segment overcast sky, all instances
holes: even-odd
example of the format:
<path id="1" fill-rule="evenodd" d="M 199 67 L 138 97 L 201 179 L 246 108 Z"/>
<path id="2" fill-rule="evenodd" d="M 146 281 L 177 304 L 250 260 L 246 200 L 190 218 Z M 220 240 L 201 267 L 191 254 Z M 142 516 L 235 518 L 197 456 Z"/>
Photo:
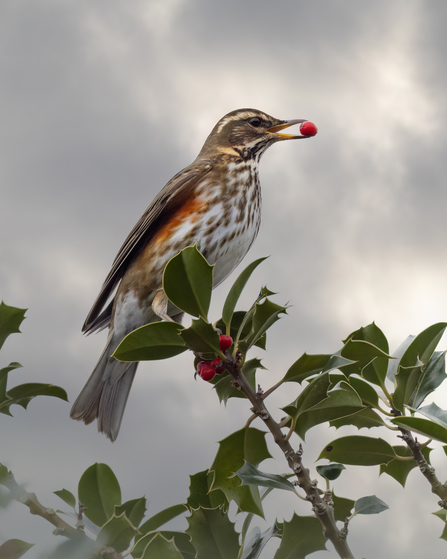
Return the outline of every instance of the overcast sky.
<path id="1" fill-rule="evenodd" d="M 72 403 L 87 379 L 105 343 L 105 333 L 84 338 L 79 331 L 119 247 L 154 196 L 175 173 L 194 159 L 213 126 L 227 111 L 252 106 L 283 119 L 305 118 L 316 122 L 320 133 L 311 140 L 274 145 L 262 159 L 263 221 L 259 237 L 244 263 L 271 254 L 253 277 L 244 304 L 256 296 L 261 283 L 279 293 L 277 303 L 291 302 L 289 314 L 272 331 L 263 363 L 270 370 L 259 377 L 264 388 L 278 381 L 300 354 L 334 352 L 348 333 L 375 320 L 396 348 L 405 337 L 447 317 L 446 208 L 446 51 L 446 3 L 408 0 L 389 2 L 266 0 L 88 0 L 3 0 L 0 5 L 0 262 L 0 297 L 9 305 L 30 308 L 20 334 L 10 337 L 2 351 L 0 367 L 19 360 L 25 368 L 10 374 L 10 384 L 38 381 L 64 386 Z M 76 494 L 79 475 L 94 462 L 107 462 L 119 477 L 125 500 L 147 495 L 150 514 L 186 499 L 190 475 L 210 466 L 217 449 L 216 442 L 243 426 L 250 411 L 242 399 L 221 408 L 206 382 L 194 382 L 191 357 L 184 355 L 168 362 L 140 365 L 118 441 L 112 444 L 92 427 L 68 419 L 70 404 L 49 397 L 34 400 L 27 411 L 13 407 L 14 419 L 2 416 L 1 460 L 48 506 L 63 507 L 51 492 L 65 487 Z M 353 499 L 375 493 L 392 507 L 377 517 L 356 518 L 350 529 L 350 543 L 356 557 L 399 559 L 418 556 L 445 557 L 447 543 L 439 539 L 443 524 L 430 514 L 439 507 L 423 477 L 413 471 L 405 491 L 390 478 L 378 477 L 378 469 L 348 468 L 335 492 Z M 51 526 L 17 503 L 1 514 L 0 541 L 13 537 L 40 544 L 25 557 L 36 558 L 55 543 Z M 303 461 L 310 467 L 327 441 L 344 433 L 322 426 L 309 433 Z M 270 518 L 290 519 L 295 502 L 282 496 L 271 501 Z M 432 458 L 442 480 L 447 479 L 446 457 L 437 445 Z M 231 278 L 215 291 L 214 316 L 217 320 Z M 290 385 L 271 399 L 272 410 L 291 401 Z M 261 468 L 281 473 L 286 465 L 269 459 Z M 272 558 L 276 543 L 271 541 L 268 550 Z M 299 514 L 312 514 L 303 506 Z"/>

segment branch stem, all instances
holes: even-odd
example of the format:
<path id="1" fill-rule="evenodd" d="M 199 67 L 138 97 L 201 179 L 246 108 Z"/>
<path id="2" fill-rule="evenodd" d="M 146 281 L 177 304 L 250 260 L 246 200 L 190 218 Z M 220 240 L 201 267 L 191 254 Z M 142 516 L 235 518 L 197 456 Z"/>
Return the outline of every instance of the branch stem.
<path id="1" fill-rule="evenodd" d="M 429 464 L 420 450 L 426 445 L 422 444 L 419 444 L 410 431 L 400 428 L 402 440 L 405 442 L 412 453 L 414 459 L 423 475 L 431 485 L 432 492 L 442 499 L 438 503 L 442 508 L 447 509 L 447 486 L 440 481 L 437 477 L 435 468 Z"/>
<path id="2" fill-rule="evenodd" d="M 271 433 L 275 442 L 283 452 L 289 466 L 296 476 L 300 487 L 305 491 L 307 500 L 312 504 L 312 509 L 322 526 L 324 536 L 331 541 L 340 558 L 345 559 L 355 559 L 347 543 L 345 538 L 337 528 L 333 508 L 320 495 L 316 482 L 310 478 L 309 471 L 302 465 L 302 447 L 296 452 L 284 435 L 279 424 L 274 420 L 265 406 L 262 393 L 256 393 L 251 386 L 233 358 L 229 356 L 224 363 L 225 368 L 232 374 L 235 383 L 249 400 L 253 406 L 252 410 L 264 423 Z"/>

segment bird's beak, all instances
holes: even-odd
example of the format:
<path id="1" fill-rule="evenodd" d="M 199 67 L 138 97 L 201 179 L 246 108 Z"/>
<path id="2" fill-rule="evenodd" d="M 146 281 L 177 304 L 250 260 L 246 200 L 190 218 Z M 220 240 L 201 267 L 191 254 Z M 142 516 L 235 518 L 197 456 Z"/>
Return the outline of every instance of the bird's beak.
<path id="1" fill-rule="evenodd" d="M 285 134 L 278 134 L 279 131 L 289 127 L 293 125 L 303 123 L 308 121 L 305 119 L 296 119 L 294 120 L 290 120 L 284 121 L 283 120 L 281 124 L 273 126 L 267 129 L 267 132 L 275 134 L 280 140 L 305 138 L 308 137 L 301 134 L 297 135 Z"/>

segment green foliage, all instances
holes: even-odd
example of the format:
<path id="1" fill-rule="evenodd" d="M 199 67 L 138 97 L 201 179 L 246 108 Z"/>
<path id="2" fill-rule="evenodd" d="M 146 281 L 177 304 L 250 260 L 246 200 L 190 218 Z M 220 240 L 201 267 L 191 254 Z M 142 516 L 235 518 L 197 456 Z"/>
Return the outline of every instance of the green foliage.
<path id="1" fill-rule="evenodd" d="M 303 559 L 312 553 L 317 551 L 326 549 L 326 540 L 322 534 L 320 522 L 314 517 L 304 517 L 294 514 L 290 522 L 285 522 L 282 526 L 282 536 L 281 543 L 273 559 Z"/>
<path id="2" fill-rule="evenodd" d="M 447 443 L 447 411 L 440 409 L 434 402 L 428 406 L 421 408 L 417 411 L 425 416 L 425 418 L 413 417 L 397 417 L 391 420 L 392 423 L 400 427 L 420 434 L 432 439 Z"/>
<path id="3" fill-rule="evenodd" d="M 386 336 L 374 322 L 347 335 L 339 351 L 312 355 L 305 353 L 292 364 L 277 384 L 262 391 L 258 378 L 265 370 L 258 356 L 250 353 L 257 347 L 265 350 L 267 332 L 287 311 L 287 307 L 273 301 L 275 294 L 264 286 L 248 310 L 237 310 L 241 294 L 253 272 L 264 259 L 257 260 L 245 268 L 231 287 L 222 309 L 221 319 L 214 323 L 208 319 L 213 281 L 213 269 L 195 247 L 188 247 L 170 260 L 163 274 L 163 288 L 171 303 L 194 318 L 190 327 L 168 322 L 154 322 L 129 334 L 115 351 L 114 357 L 123 361 L 167 359 L 188 350 L 195 353 L 197 361 L 221 357 L 225 371 L 211 381 L 219 401 L 225 404 L 232 398 L 245 398 L 253 413 L 244 427 L 222 439 L 210 469 L 192 475 L 187 501 L 147 515 L 145 496 L 122 502 L 120 483 L 107 464 L 94 464 L 82 474 L 78 487 L 78 501 L 66 488 L 54 492 L 78 518 L 70 533 L 71 540 L 55 552 L 54 559 L 78 557 L 98 559 L 110 548 L 138 559 L 260 559 L 267 542 L 275 536 L 280 543 L 273 559 L 302 559 L 325 547 L 326 542 L 320 521 L 325 515 L 343 523 L 359 514 L 378 514 L 389 507 L 377 496 L 364 496 L 354 500 L 336 495 L 333 488 L 348 465 L 375 466 L 404 486 L 411 471 L 429 465 L 430 447 L 418 445 L 427 464 L 417 464 L 410 446 L 393 446 L 382 438 L 359 434 L 340 437 L 325 445 L 318 458 L 329 462 L 315 469 L 324 478 L 325 490 L 318 488 L 301 461 L 301 442 L 313 427 L 325 423 L 338 428 L 349 425 L 361 429 L 390 427 L 407 442 L 413 432 L 447 444 L 447 412 L 434 404 L 420 407 L 445 379 L 445 352 L 436 350 L 447 323 L 439 323 L 427 328 L 417 336 L 409 336 L 391 357 Z M 251 525 L 256 516 L 263 517 L 268 494 L 279 489 L 304 498 L 304 507 L 311 501 L 319 517 L 294 515 L 289 522 L 274 522 L 262 532 L 259 527 Z M 25 407 L 35 395 L 50 395 L 67 399 L 62 388 L 35 383 L 6 390 L 8 374 L 21 366 L 16 362 L 0 370 L 0 412 L 9 414 L 9 408 L 14 402 Z M 11 333 L 18 332 L 25 311 L 1 304 L 0 308 L 0 347 Z M 270 393 L 287 381 L 290 403 L 282 408 L 285 415 L 278 424 L 264 404 Z M 280 475 L 258 470 L 259 465 L 271 456 L 268 445 L 275 441 L 284 453 L 284 462 L 294 473 Z M 10 539 L 0 547 L 0 558 L 11 559 L 22 556 L 31 544 Z M 0 464 L 0 485 L 10 490 L 13 499 L 19 492 L 12 482 L 13 475 Z M 163 530 L 166 523 L 185 515 L 189 526 L 185 531 Z M 224 352 L 220 349 L 219 330 L 233 337 L 233 346 Z M 274 436 L 250 426 L 255 418 L 261 418 Z M 235 515 L 233 502 L 244 519 L 240 534 L 235 528 Z M 298 486 L 287 479 L 296 474 L 300 481 Z M 344 541 L 338 528 L 333 523 L 332 530 Z M 441 483 L 431 487 L 439 495 Z M 446 513 L 436 513 L 445 524 Z M 300 474 L 307 476 L 308 482 L 302 482 Z M 316 506 L 320 494 L 325 496 Z M 441 537 L 447 539 L 445 527 Z"/>
<path id="4" fill-rule="evenodd" d="M 21 540 L 17 539 L 10 539 L 3 543 L 0 547 L 0 559 L 18 559 L 24 555 L 28 550 L 34 546 L 34 544 L 30 544 Z"/>
<path id="5" fill-rule="evenodd" d="M 397 371 L 394 376 L 396 387 L 392 400 L 393 405 L 398 411 L 403 412 L 404 408 L 412 398 L 414 392 L 418 393 L 418 387 L 424 379 L 424 368 L 428 365 L 439 342 L 447 326 L 447 323 L 438 323 L 426 329 L 413 339 L 404 352 L 400 359 Z M 393 373 L 389 374 L 392 378 Z"/>
<path id="6" fill-rule="evenodd" d="M 412 454 L 409 448 L 398 444 L 398 446 L 392 447 L 396 455 L 396 458 L 391 461 L 387 464 L 380 464 L 380 474 L 385 473 L 393 478 L 404 487 L 410 471 L 417 467 L 417 464 L 415 460 L 410 460 Z M 432 449 L 428 447 L 424 447 L 421 451 L 428 464 L 430 464 L 429 456 Z M 402 457 L 406 459 L 401 461 L 398 457 Z"/>
<path id="7" fill-rule="evenodd" d="M 20 406 L 26 409 L 30 401 L 37 396 L 53 396 L 68 401 L 66 390 L 54 385 L 41 383 L 29 383 L 23 384 L 7 389 L 8 377 L 9 373 L 21 367 L 18 362 L 13 362 L 0 370 L 0 413 L 11 416 L 10 407 L 15 404 Z M 26 309 L 21 309 L 9 306 L 1 302 L 0 305 L 0 349 L 10 334 L 21 332 L 19 328 L 25 317 L 24 316 Z"/>
<path id="8" fill-rule="evenodd" d="M 191 515 L 188 519 L 188 528 L 186 532 L 190 537 L 197 554 L 197 559 L 233 559 L 237 556 L 239 551 L 238 534 L 235 529 L 233 524 L 225 513 L 220 508 L 212 509 L 200 508 L 196 510 L 192 510 Z"/>
<path id="9" fill-rule="evenodd" d="M 251 531 L 249 535 L 245 540 L 241 559 L 258 559 L 260 556 L 265 546 L 272 537 L 279 537 L 279 530 L 277 525 L 275 522 L 272 526 L 261 533 L 260 527 L 254 527 Z"/>
<path id="10" fill-rule="evenodd" d="M 355 514 L 362 514 L 364 515 L 377 514 L 389 508 L 382 500 L 373 495 L 374 496 L 369 496 L 363 497 L 359 499 L 355 502 Z"/>
<path id="11" fill-rule="evenodd" d="M 199 472 L 194 475 L 190 476 L 190 493 L 187 502 L 187 506 L 191 509 L 198 509 L 199 507 L 212 509 L 220 507 L 224 510 L 228 510 L 228 501 L 224 493 L 219 490 L 210 490 L 215 476 L 207 470 L 205 471 Z"/>
<path id="12" fill-rule="evenodd" d="M 170 301 L 178 308 L 197 318 L 201 317 L 206 320 L 210 304 L 213 281 L 213 268 L 199 252 L 196 246 L 185 248 L 176 256 L 169 261 L 163 273 L 163 289 Z"/>
<path id="13" fill-rule="evenodd" d="M 96 463 L 86 470 L 79 481 L 78 490 L 78 496 L 79 500 L 86 508 L 85 514 L 88 519 L 98 526 L 103 526 L 109 519 L 113 517 L 115 510 L 115 505 L 121 505 L 121 490 L 117 479 L 110 467 L 105 464 L 100 464 Z"/>
<path id="14" fill-rule="evenodd" d="M 262 472 L 248 462 L 245 462 L 244 466 L 237 471 L 236 474 L 241 480 L 243 485 L 252 485 L 279 489 L 296 492 L 292 483 L 283 476 Z"/>
<path id="15" fill-rule="evenodd" d="M 245 398 L 245 395 L 238 388 L 234 386 L 232 377 L 229 373 L 224 375 L 216 376 L 213 383 L 217 394 L 220 401 L 226 404 L 229 398 Z M 246 362 L 243 366 L 241 370 L 245 376 L 251 387 L 255 390 L 256 388 L 256 371 L 259 369 L 265 369 L 262 365 L 260 360 L 255 358 Z"/>
<path id="16" fill-rule="evenodd" d="M 350 516 L 351 512 L 355 505 L 355 501 L 353 500 L 337 496 L 333 490 L 332 497 L 334 505 L 334 516 L 337 521 L 345 521 L 346 518 Z"/>
<path id="17" fill-rule="evenodd" d="M 61 489 L 63 490 L 54 491 L 54 493 L 58 496 L 67 504 L 72 508 L 74 509 L 76 505 L 76 499 L 74 495 L 69 491 L 65 489 Z"/>
<path id="18" fill-rule="evenodd" d="M 316 467 L 318 473 L 328 481 L 333 481 L 341 475 L 342 471 L 346 469 L 344 465 L 342 464 L 333 463 L 328 465 L 320 465 Z"/>
<path id="19" fill-rule="evenodd" d="M 334 385 L 331 381 L 329 373 L 327 372 L 319 375 L 310 381 L 309 383 L 300 394 L 294 403 L 283 408 L 286 413 L 291 417 L 295 424 L 295 431 L 304 441 L 305 433 L 311 428 L 318 424 L 349 415 L 363 408 L 362 400 L 348 382 L 343 381 Z"/>
<path id="20" fill-rule="evenodd" d="M 198 320 L 193 320 L 190 328 L 182 330 L 181 335 L 186 345 L 191 351 L 199 353 L 208 353 L 221 354 L 219 343 L 219 336 L 217 332 L 210 323 L 206 322 L 201 316 Z"/>
<path id="21" fill-rule="evenodd" d="M 231 288 L 225 301 L 222 312 L 222 319 L 226 327 L 227 335 L 230 335 L 231 328 L 231 324 L 236 306 L 240 296 L 247 282 L 258 265 L 267 258 L 263 257 L 253 262 L 243 270 Z"/>
<path id="22" fill-rule="evenodd" d="M 392 446 L 387 442 L 380 438 L 375 438 L 353 435 L 355 436 L 348 436 L 337 439 L 329 443 L 321 452 L 318 459 L 326 458 L 333 462 L 338 462 L 345 464 L 368 466 L 383 464 L 387 464 L 394 459 L 396 455 Z"/>
<path id="23" fill-rule="evenodd" d="M 139 328 L 127 335 L 119 345 L 112 356 L 121 361 L 138 361 L 166 359 L 177 355 L 187 350 L 187 348 L 180 334 L 183 330 L 182 325 L 172 322 L 154 322 Z"/>
<path id="24" fill-rule="evenodd" d="M 185 513 L 188 508 L 185 504 L 179 504 L 178 505 L 174 505 L 163 510 L 153 516 L 140 526 L 140 531 L 144 534 L 157 530 L 157 529 L 178 516 Z M 135 524 L 139 526 L 139 522 Z"/>
<path id="25" fill-rule="evenodd" d="M 14 333 L 20 333 L 20 326 L 23 321 L 25 317 L 26 309 L 21 309 L 6 305 L 3 301 L 0 304 L 0 349 L 2 348 L 4 343 L 9 336 Z"/>
<path id="26" fill-rule="evenodd" d="M 144 549 L 141 555 L 135 556 L 141 559 L 152 559 L 156 557 L 162 559 L 184 559 L 182 554 L 176 545 L 175 539 L 173 538 L 169 540 L 162 533 L 156 533 Z"/>
<path id="27" fill-rule="evenodd" d="M 232 476 L 243 466 L 245 461 L 257 466 L 264 460 L 271 457 L 266 445 L 264 432 L 251 428 L 244 428 L 219 442 L 219 448 L 214 461 L 210 469 L 214 474 L 214 478 L 211 488 L 212 490 L 219 489 L 224 493 L 228 501 L 234 500 L 241 511 L 251 512 L 263 517 L 263 512 L 258 486 L 244 486 L 237 477 Z"/>

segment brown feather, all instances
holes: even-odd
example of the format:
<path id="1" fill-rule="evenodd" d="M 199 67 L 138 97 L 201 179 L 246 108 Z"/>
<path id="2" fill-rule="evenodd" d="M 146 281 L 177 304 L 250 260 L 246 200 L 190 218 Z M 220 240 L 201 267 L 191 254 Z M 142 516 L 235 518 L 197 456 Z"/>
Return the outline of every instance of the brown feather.
<path id="1" fill-rule="evenodd" d="M 108 325 L 113 305 L 108 306 L 105 312 L 101 313 L 106 303 L 129 266 L 139 252 L 165 223 L 169 222 L 169 218 L 189 200 L 196 185 L 212 168 L 211 162 L 204 159 L 197 159 L 196 161 L 175 175 L 159 193 L 144 213 L 130 233 L 120 249 L 114 261 L 111 269 L 103 284 L 102 288 L 87 317 L 83 326 L 82 331 L 86 333 L 90 333 L 96 330 L 102 329 Z"/>

